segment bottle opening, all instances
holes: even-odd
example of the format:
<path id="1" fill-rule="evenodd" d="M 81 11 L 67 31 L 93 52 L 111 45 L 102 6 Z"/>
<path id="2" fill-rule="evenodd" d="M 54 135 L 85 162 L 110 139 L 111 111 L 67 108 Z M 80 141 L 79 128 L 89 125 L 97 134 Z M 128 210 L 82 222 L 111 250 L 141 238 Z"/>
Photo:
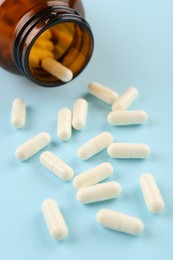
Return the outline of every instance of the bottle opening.
<path id="1" fill-rule="evenodd" d="M 28 66 L 27 72 L 28 76 L 32 78 L 37 84 L 45 86 L 56 86 L 61 85 L 69 81 L 77 76 L 84 68 L 87 64 L 91 56 L 93 48 L 93 44 L 91 36 L 91 33 L 84 28 L 80 24 L 72 22 L 62 22 L 50 27 L 41 33 L 37 38 L 33 40 L 31 44 L 26 58 Z M 63 79 L 61 76 L 61 74 L 68 72 L 68 76 Z M 58 72 L 57 64 L 63 65 L 63 68 L 60 68 L 60 72 Z M 72 74 L 72 77 L 69 76 L 69 70 Z"/>

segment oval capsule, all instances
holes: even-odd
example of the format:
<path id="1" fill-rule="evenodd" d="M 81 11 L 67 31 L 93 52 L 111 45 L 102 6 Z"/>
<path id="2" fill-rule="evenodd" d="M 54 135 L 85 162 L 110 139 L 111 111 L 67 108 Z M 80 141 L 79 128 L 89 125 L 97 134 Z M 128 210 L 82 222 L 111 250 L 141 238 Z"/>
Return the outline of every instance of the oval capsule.
<path id="1" fill-rule="evenodd" d="M 138 96 L 139 94 L 138 90 L 135 87 L 131 87 L 129 88 L 114 102 L 112 106 L 112 110 L 120 111 L 123 110 L 127 110 L 132 104 Z"/>
<path id="2" fill-rule="evenodd" d="M 142 233 L 144 229 L 144 225 L 142 221 L 139 219 L 135 217 L 130 216 L 116 211 L 106 209 L 102 209 L 97 213 L 96 218 L 97 222 L 106 228 L 125 233 L 132 235 L 138 235 Z"/>
<path id="3" fill-rule="evenodd" d="M 62 160 L 54 154 L 53 153 L 49 151 L 44 151 L 40 156 L 40 163 L 46 167 L 49 170 L 62 180 L 67 181 L 68 181 L 73 178 L 74 173 L 72 168 L 68 165 Z"/>
<path id="4" fill-rule="evenodd" d="M 147 113 L 145 111 L 139 110 L 133 111 L 113 111 L 108 114 L 107 119 L 108 123 L 115 126 L 128 125 L 140 124 L 144 124 L 148 117 Z"/>
<path id="5" fill-rule="evenodd" d="M 106 148 L 107 148 L 110 143 L 112 143 L 113 139 L 112 135 L 108 132 L 102 132 L 102 133 L 91 139 L 86 143 L 80 147 L 79 148 L 77 152 L 79 158 L 83 160 L 86 160 L 90 158 L 96 154 L 100 152 Z"/>
<path id="6" fill-rule="evenodd" d="M 19 98 L 18 98 L 14 100 L 12 105 L 11 118 L 11 125 L 15 128 L 17 129 L 20 128 L 24 127 L 25 123 L 26 113 L 26 104 L 24 100 L 25 99 Z"/>
<path id="7" fill-rule="evenodd" d="M 97 98 L 110 105 L 112 105 L 117 99 L 119 97 L 117 93 L 111 89 L 96 82 L 93 82 L 89 84 L 88 89 L 89 93 L 96 97 Z"/>
<path id="8" fill-rule="evenodd" d="M 64 82 L 68 82 L 73 79 L 73 74 L 71 70 L 66 67 L 62 64 L 58 62 L 58 61 L 54 59 L 54 57 L 49 56 L 42 58 L 41 64 L 42 68 L 48 72 L 55 77 L 59 79 Z"/>
<path id="9" fill-rule="evenodd" d="M 68 234 L 68 229 L 62 214 L 58 206 L 57 205 L 56 201 L 55 201 L 52 199 L 47 199 L 42 202 L 42 207 L 41 205 L 42 212 L 50 234 L 53 238 L 57 240 L 61 240 L 65 239 Z"/>
<path id="10" fill-rule="evenodd" d="M 50 143 L 51 139 L 50 135 L 48 133 L 44 132 L 43 132 L 39 134 L 30 139 L 16 149 L 15 154 L 16 158 L 22 161 L 24 161 L 28 159 L 38 152 Z"/>
<path id="11" fill-rule="evenodd" d="M 140 176 L 140 184 L 143 194 L 145 202 L 149 211 L 150 211 L 153 213 L 160 213 L 164 208 L 164 201 L 162 197 L 161 193 L 157 185 L 155 178 L 149 173 L 144 173 L 144 174 Z"/>
<path id="12" fill-rule="evenodd" d="M 73 186 L 75 189 L 79 189 L 85 187 L 97 184 L 98 182 L 102 181 L 107 178 L 111 176 L 113 173 L 113 167 L 110 163 L 104 162 L 95 167 L 84 172 L 74 178 L 73 182 Z"/>
<path id="13" fill-rule="evenodd" d="M 64 109 L 59 110 L 58 115 L 57 130 L 57 134 L 60 140 L 61 139 L 63 141 L 67 141 L 69 138 L 70 140 L 72 128 L 71 126 L 72 118 L 72 114 L 71 110 L 67 108 L 62 108 Z"/>
<path id="14" fill-rule="evenodd" d="M 140 144 L 122 143 L 113 143 L 109 145 L 107 151 L 109 156 L 113 158 L 124 158 L 128 159 L 133 158 L 145 158 L 149 155 L 151 151 L 149 146 L 145 144 Z"/>
<path id="15" fill-rule="evenodd" d="M 79 202 L 86 204 L 86 203 L 90 203 L 107 200 L 111 199 L 116 198 L 120 195 L 122 189 L 119 183 L 114 181 L 110 182 L 108 182 L 102 183 L 87 187 L 82 188 L 78 190 L 76 197 Z"/>
<path id="16" fill-rule="evenodd" d="M 84 99 L 80 98 L 82 99 L 77 99 L 74 104 L 73 110 L 72 121 L 72 125 L 74 129 L 79 130 L 83 129 L 85 127 L 87 115 L 88 109 L 88 102 Z"/>

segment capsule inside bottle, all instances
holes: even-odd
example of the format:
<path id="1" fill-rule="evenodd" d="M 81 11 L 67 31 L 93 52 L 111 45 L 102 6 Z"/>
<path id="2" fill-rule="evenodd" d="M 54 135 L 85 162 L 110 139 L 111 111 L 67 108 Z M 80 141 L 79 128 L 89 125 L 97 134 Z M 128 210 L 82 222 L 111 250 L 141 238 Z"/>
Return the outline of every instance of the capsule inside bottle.
<path id="1" fill-rule="evenodd" d="M 42 32 L 37 38 L 32 41 L 30 49 L 28 53 L 28 72 L 27 72 L 32 79 L 34 81 L 40 85 L 47 86 L 56 86 L 61 85 L 71 80 L 77 76 L 84 68 L 90 59 L 93 47 L 93 40 L 90 33 L 88 31 L 78 24 L 73 22 L 64 22 L 55 25 Z"/>

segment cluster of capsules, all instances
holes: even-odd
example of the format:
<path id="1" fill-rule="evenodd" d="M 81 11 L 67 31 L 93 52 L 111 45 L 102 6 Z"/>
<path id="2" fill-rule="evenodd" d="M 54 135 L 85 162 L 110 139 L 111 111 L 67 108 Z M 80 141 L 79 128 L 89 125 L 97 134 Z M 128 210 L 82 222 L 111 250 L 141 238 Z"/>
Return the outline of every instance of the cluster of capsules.
<path id="1" fill-rule="evenodd" d="M 77 191 L 76 198 L 79 202 L 85 204 L 117 198 L 121 194 L 122 190 L 121 185 L 115 181 L 102 182 L 113 174 L 113 167 L 109 162 L 104 162 L 74 177 L 74 172 L 70 166 L 56 155 L 50 151 L 44 151 L 40 156 L 40 163 L 63 181 L 68 181 L 74 178 L 72 184 Z M 112 105 L 113 111 L 108 114 L 107 121 L 112 125 L 121 125 L 142 124 L 146 121 L 148 116 L 145 111 L 135 110 L 128 111 L 128 109 L 138 95 L 138 90 L 132 86 L 120 96 L 109 88 L 95 82 L 88 85 L 88 92 L 108 104 Z M 150 153 L 150 147 L 145 144 L 121 143 L 113 142 L 113 137 L 111 133 L 107 132 L 102 132 L 77 149 L 77 153 L 78 157 L 83 160 L 87 160 L 96 154 L 106 149 L 109 156 L 113 158 L 146 158 Z M 88 102 L 82 98 L 76 100 L 74 104 L 73 111 L 67 108 L 62 108 L 58 113 L 57 135 L 61 140 L 66 141 L 71 137 L 72 129 L 80 130 L 84 128 L 86 123 L 88 108 Z M 144 229 L 144 224 L 140 219 L 109 209 L 101 209 L 96 216 L 96 221 L 103 226 L 112 230 L 119 231 L 133 235 L 138 235 L 142 233 Z M 61 212 L 56 202 L 52 199 L 45 199 L 42 204 L 42 211 L 51 236 L 57 240 L 62 240 L 68 235 L 68 229 Z M 140 185 L 148 210 L 153 213 L 160 213 L 164 208 L 164 201 L 161 194 L 155 179 L 153 175 L 149 173 L 145 173 L 140 176 Z M 28 159 L 50 143 L 51 138 L 48 133 L 44 132 L 35 136 L 17 148 L 15 154 L 17 159 L 24 161 Z M 24 100 L 19 98 L 14 100 L 12 108 L 11 121 L 12 126 L 16 128 L 22 128 L 25 123 L 26 104 Z"/>

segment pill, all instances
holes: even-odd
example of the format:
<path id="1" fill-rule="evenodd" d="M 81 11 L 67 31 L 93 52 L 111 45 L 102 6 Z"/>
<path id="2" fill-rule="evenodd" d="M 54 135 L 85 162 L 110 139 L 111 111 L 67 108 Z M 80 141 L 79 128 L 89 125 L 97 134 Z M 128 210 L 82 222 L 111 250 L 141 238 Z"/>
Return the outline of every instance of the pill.
<path id="1" fill-rule="evenodd" d="M 68 234 L 68 229 L 62 214 L 56 202 L 52 199 L 47 199 L 43 201 L 41 207 L 44 218 L 48 228 L 50 234 L 53 238 L 57 240 L 61 240 L 65 239 Z"/>
<path id="2" fill-rule="evenodd" d="M 146 112 L 144 111 L 137 110 L 135 111 L 113 111 L 108 114 L 107 119 L 108 123 L 115 126 L 127 125 L 140 124 L 144 124 L 148 117 Z"/>
<path id="3" fill-rule="evenodd" d="M 64 108 L 60 110 L 59 110 L 58 114 L 58 118 L 57 122 L 58 120 L 57 133 L 58 137 L 63 141 L 67 141 L 66 140 L 70 139 L 71 135 L 71 130 L 72 126 L 71 125 L 72 117 L 72 113 L 68 108 Z"/>
<path id="4" fill-rule="evenodd" d="M 148 210 L 152 212 L 153 213 L 160 213 L 164 208 L 164 201 L 161 194 L 154 177 L 149 173 L 144 173 L 144 174 L 140 176 L 140 185 L 143 193 L 144 199 L 146 203 Z"/>
<path id="5" fill-rule="evenodd" d="M 50 40 L 52 38 L 52 34 L 51 30 L 46 30 L 39 36 L 39 40 L 40 39 Z"/>
<path id="6" fill-rule="evenodd" d="M 55 50 L 54 49 L 54 45 L 52 41 L 48 40 L 41 39 L 37 39 L 33 46 L 36 47 L 44 49 L 51 51 Z"/>
<path id="7" fill-rule="evenodd" d="M 111 199 L 116 198 L 120 195 L 122 189 L 119 183 L 114 181 L 110 182 L 108 182 L 102 183 L 87 187 L 82 188 L 77 191 L 76 197 L 78 201 L 85 204 L 90 203 L 107 200 Z"/>
<path id="8" fill-rule="evenodd" d="M 112 144 L 113 139 L 112 135 L 108 132 L 102 132 L 102 133 L 93 138 L 86 143 L 80 147 L 79 148 L 77 152 L 79 158 L 83 160 L 86 160 L 90 158 L 101 151 L 105 149 L 111 142 Z"/>
<path id="9" fill-rule="evenodd" d="M 139 94 L 138 90 L 134 87 L 131 87 L 126 91 L 114 102 L 112 106 L 112 110 L 117 110 L 117 111 L 121 110 L 125 110 L 129 108 L 135 100 Z"/>
<path id="10" fill-rule="evenodd" d="M 82 99 L 77 99 L 74 104 L 72 119 L 72 125 L 74 129 L 79 130 L 83 129 L 85 127 L 87 115 L 88 108 L 88 104 L 86 100 L 81 98 Z"/>
<path id="11" fill-rule="evenodd" d="M 73 62 L 69 67 L 70 70 L 73 71 L 74 75 L 76 73 L 78 73 L 79 69 L 80 68 L 84 67 L 84 65 L 86 61 L 86 57 L 87 53 L 86 55 L 81 52 L 79 52 L 79 53 L 75 59 L 75 63 L 73 59 Z"/>
<path id="12" fill-rule="evenodd" d="M 29 58 L 29 64 L 30 68 L 38 68 L 40 64 L 40 61 L 39 57 L 38 57 L 35 55 L 30 55 Z"/>
<path id="13" fill-rule="evenodd" d="M 51 139 L 50 135 L 48 133 L 44 132 L 40 133 L 29 140 L 27 141 L 16 149 L 15 154 L 16 158 L 22 161 L 24 161 L 28 159 L 38 152 L 50 143 Z"/>
<path id="14" fill-rule="evenodd" d="M 99 182 L 100 182 L 109 177 L 113 174 L 113 166 L 109 163 L 105 162 L 103 163 L 102 163 L 93 168 L 86 171 L 75 177 L 73 181 L 73 186 L 75 189 L 79 189 L 85 187 L 97 184 Z"/>
<path id="15" fill-rule="evenodd" d="M 47 58 L 49 57 L 54 58 L 54 55 L 51 51 L 44 49 L 36 47 L 33 46 L 30 52 L 29 56 L 29 60 L 32 60 L 33 58 L 33 56 L 35 56 L 39 58 L 39 63 L 42 59 Z"/>
<path id="16" fill-rule="evenodd" d="M 107 151 L 109 156 L 113 158 L 144 158 L 148 156 L 149 156 L 150 152 L 150 148 L 148 145 L 144 144 L 140 144 L 124 143 L 113 143 L 109 145 Z"/>
<path id="17" fill-rule="evenodd" d="M 71 70 L 66 67 L 54 59 L 50 57 L 44 57 L 46 58 L 42 59 L 41 65 L 43 69 L 50 73 L 52 75 L 64 82 L 68 82 L 73 79 L 73 74 Z"/>
<path id="18" fill-rule="evenodd" d="M 118 96 L 118 94 L 114 91 L 107 87 L 102 85 L 101 84 L 96 82 L 93 82 L 89 84 L 88 89 L 89 93 L 108 104 L 111 105 L 117 100 Z"/>
<path id="19" fill-rule="evenodd" d="M 68 52 L 68 55 L 64 57 L 63 58 L 63 65 L 68 67 L 69 66 L 76 61 L 76 59 L 80 52 L 78 49 L 72 47 Z M 61 48 L 57 46 L 55 47 L 57 51 L 59 50 L 60 52 L 59 48 Z"/>
<path id="20" fill-rule="evenodd" d="M 58 157 L 56 155 L 49 151 L 44 151 L 40 156 L 40 163 L 46 167 L 49 170 L 62 180 L 66 181 L 71 180 L 74 174 L 73 169 Z"/>
<path id="21" fill-rule="evenodd" d="M 132 235 L 138 235 L 142 233 L 144 229 L 144 225 L 142 221 L 139 219 L 135 217 L 130 216 L 116 211 L 106 209 L 102 209 L 97 213 L 96 218 L 97 222 L 106 228 L 125 233 Z"/>
<path id="22" fill-rule="evenodd" d="M 25 102 L 22 98 L 18 98 L 14 100 L 12 105 L 11 120 L 11 125 L 15 128 L 21 128 L 25 125 L 26 111 L 26 106 Z"/>

